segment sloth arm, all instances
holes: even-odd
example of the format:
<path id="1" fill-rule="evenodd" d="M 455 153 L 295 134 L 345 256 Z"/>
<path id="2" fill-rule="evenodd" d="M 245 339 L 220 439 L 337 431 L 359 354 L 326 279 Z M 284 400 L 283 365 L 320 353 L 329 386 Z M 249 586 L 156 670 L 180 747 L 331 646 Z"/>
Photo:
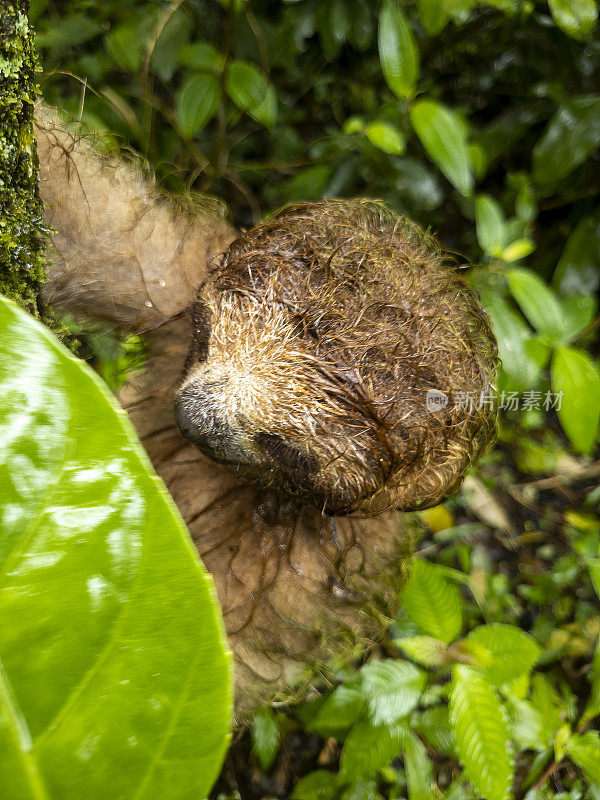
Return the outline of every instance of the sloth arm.
<path id="1" fill-rule="evenodd" d="M 49 270 L 49 280 L 43 291 L 44 300 L 58 310 L 67 310 L 108 321 L 123 329 L 138 332 L 155 328 L 182 311 L 190 305 L 200 284 L 206 279 L 210 261 L 227 247 L 236 234 L 225 221 L 215 216 L 185 213 L 160 195 L 152 184 L 133 164 L 100 155 L 87 138 L 81 138 L 67 131 L 57 114 L 39 105 L 36 110 L 35 129 L 40 167 L 40 193 L 45 206 L 45 222 L 55 231 L 49 253 L 52 264 Z"/>

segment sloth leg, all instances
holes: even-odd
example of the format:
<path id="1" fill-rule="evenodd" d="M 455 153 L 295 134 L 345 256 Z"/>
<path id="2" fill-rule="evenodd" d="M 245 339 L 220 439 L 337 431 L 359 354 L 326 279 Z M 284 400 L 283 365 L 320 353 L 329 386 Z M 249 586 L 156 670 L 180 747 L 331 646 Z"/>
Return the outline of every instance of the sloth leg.
<path id="1" fill-rule="evenodd" d="M 225 221 L 217 217 L 185 213 L 159 194 L 154 186 L 134 164 L 99 154 L 88 140 L 67 131 L 57 114 L 38 105 L 35 124 L 40 168 L 40 192 L 46 208 L 46 223 L 55 231 L 49 254 L 52 264 L 48 283 L 44 290 L 44 299 L 55 308 L 73 311 L 109 321 L 124 329 L 138 332 L 156 327 L 190 305 L 200 284 L 205 280 L 209 262 L 227 247 L 236 234 Z"/>

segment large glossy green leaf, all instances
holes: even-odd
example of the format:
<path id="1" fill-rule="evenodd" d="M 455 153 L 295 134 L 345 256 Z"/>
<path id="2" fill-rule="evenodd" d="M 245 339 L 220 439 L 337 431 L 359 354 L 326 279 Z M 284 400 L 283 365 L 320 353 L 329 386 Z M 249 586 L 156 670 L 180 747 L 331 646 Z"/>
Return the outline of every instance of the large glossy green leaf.
<path id="1" fill-rule="evenodd" d="M 593 95 L 574 99 L 560 107 L 549 123 L 542 136 L 533 149 L 533 177 L 539 184 L 555 184 L 569 174 L 587 158 L 600 144 L 600 97 Z"/>
<path id="2" fill-rule="evenodd" d="M 411 122 L 426 151 L 452 184 L 465 196 L 470 196 L 473 188 L 473 173 L 463 125 L 452 111 L 439 103 L 429 100 L 421 100 L 413 104 L 410 113 Z"/>
<path id="3" fill-rule="evenodd" d="M 490 683 L 499 686 L 515 679 L 531 669 L 541 653 L 541 649 L 532 636 L 514 626 L 501 623 L 492 623 L 479 626 L 469 633 L 465 640 L 468 650 L 473 656 L 477 665 Z"/>
<path id="4" fill-rule="evenodd" d="M 170 800 L 205 797 L 218 772 L 225 749 L 231 710 L 231 666 L 212 582 L 199 560 L 179 514 L 144 453 L 127 418 L 89 368 L 69 354 L 49 331 L 8 301 L 0 297 L 0 652 L 0 783 L 3 800 L 155 799 Z"/>
<path id="5" fill-rule="evenodd" d="M 459 635 L 462 625 L 461 599 L 458 589 L 448 582 L 438 567 L 417 557 L 413 562 L 410 578 L 401 594 L 400 601 L 402 607 L 412 622 L 416 623 L 423 633 L 447 643 L 451 642 Z"/>
<path id="6" fill-rule="evenodd" d="M 547 0 L 554 19 L 559 28 L 572 37 L 579 40 L 585 40 L 594 29 L 598 16 L 598 8 L 596 0 Z"/>
<path id="7" fill-rule="evenodd" d="M 552 390 L 557 393 L 562 393 L 562 400 L 557 412 L 562 426 L 576 448 L 585 454 L 591 453 L 598 434 L 600 415 L 600 376 L 598 368 L 586 353 L 576 348 L 562 347 L 556 349 L 553 356 L 551 372 Z"/>
<path id="8" fill-rule="evenodd" d="M 384 0 L 379 19 L 379 31 L 378 36 L 379 56 L 383 74 L 388 85 L 395 95 L 401 99 L 411 96 L 414 92 L 414 87 L 419 75 L 419 52 L 413 34 L 397 0 Z"/>
<path id="9" fill-rule="evenodd" d="M 186 137 L 191 138 L 203 128 L 217 110 L 220 93 L 219 80 L 213 75 L 205 73 L 191 74 L 178 92 L 175 99 L 176 115 L 180 131 Z"/>
<path id="10" fill-rule="evenodd" d="M 417 704 L 425 683 L 426 677 L 425 673 L 413 664 L 393 659 L 386 659 L 366 664 L 360 671 L 360 687 L 367 701 L 369 711 L 374 724 L 392 724 L 407 715 Z"/>
<path id="11" fill-rule="evenodd" d="M 450 699 L 450 720 L 456 739 L 456 747 L 467 776 L 478 794 L 489 800 L 505 800 L 509 794 L 512 780 L 513 768 L 506 725 L 497 695 L 485 678 L 475 670 L 467 666 L 459 665 L 453 668 L 452 688 Z"/>

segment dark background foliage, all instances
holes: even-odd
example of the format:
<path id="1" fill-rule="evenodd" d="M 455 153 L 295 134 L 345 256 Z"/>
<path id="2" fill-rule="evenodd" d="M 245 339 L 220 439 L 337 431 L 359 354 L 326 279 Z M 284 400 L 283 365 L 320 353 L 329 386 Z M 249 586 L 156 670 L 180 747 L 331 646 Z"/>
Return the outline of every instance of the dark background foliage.
<path id="1" fill-rule="evenodd" d="M 218 790 L 243 797 L 349 798 L 505 797 L 511 784 L 518 797 L 600 798 L 600 742 L 593 723 L 600 710 L 600 664 L 597 651 L 599 558 L 598 418 L 600 411 L 597 296 L 600 274 L 600 45 L 594 0 L 439 0 L 369 2 L 365 0 L 293 1 L 32 0 L 46 99 L 104 134 L 104 141 L 141 153 L 166 189 L 204 201 L 207 194 L 222 199 L 238 227 L 247 227 L 284 203 L 328 197 L 375 196 L 436 232 L 452 258 L 480 292 L 495 329 L 503 362 L 499 390 L 502 406 L 499 445 L 454 500 L 421 516 L 425 538 L 419 561 L 431 566 L 428 603 L 441 596 L 438 624 L 410 594 L 386 644 L 374 651 L 368 667 L 342 669 L 335 683 L 300 708 L 259 711 L 252 732 L 239 735 Z M 128 341 L 125 351 L 112 339 L 96 335 L 86 340 L 91 357 L 112 385 L 139 343 Z M 478 698 L 462 699 L 463 688 L 483 682 Z M 510 668 L 508 651 L 523 653 L 523 660 Z M 491 739 L 477 726 L 480 719 L 490 719 Z"/>

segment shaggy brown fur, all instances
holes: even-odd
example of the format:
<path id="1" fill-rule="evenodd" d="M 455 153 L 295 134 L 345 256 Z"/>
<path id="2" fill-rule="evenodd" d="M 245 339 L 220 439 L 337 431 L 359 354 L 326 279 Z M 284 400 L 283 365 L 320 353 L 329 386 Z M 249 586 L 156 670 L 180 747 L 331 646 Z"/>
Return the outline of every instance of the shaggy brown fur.
<path id="1" fill-rule="evenodd" d="M 392 613 L 404 559 L 411 546 L 410 530 L 396 510 L 433 505 L 455 490 L 467 467 L 492 440 L 495 413 L 487 407 L 473 412 L 456 402 L 456 392 L 487 393 L 495 372 L 495 348 L 485 317 L 466 285 L 443 261 L 436 244 L 419 229 L 376 202 L 323 203 L 289 209 L 240 237 L 221 219 L 177 212 L 130 166 L 98 156 L 89 144 L 70 135 L 43 113 L 38 131 L 42 197 L 47 205 L 47 222 L 57 230 L 47 299 L 54 305 L 105 319 L 127 330 L 146 331 L 150 354 L 144 373 L 133 377 L 120 396 L 156 468 L 174 498 L 216 586 L 236 662 L 237 712 L 242 716 L 260 699 L 286 692 L 305 673 L 338 653 L 346 658 L 356 645 L 382 631 L 382 615 Z M 425 405 L 427 389 L 444 390 L 450 398 L 446 409 L 432 414 Z"/>

